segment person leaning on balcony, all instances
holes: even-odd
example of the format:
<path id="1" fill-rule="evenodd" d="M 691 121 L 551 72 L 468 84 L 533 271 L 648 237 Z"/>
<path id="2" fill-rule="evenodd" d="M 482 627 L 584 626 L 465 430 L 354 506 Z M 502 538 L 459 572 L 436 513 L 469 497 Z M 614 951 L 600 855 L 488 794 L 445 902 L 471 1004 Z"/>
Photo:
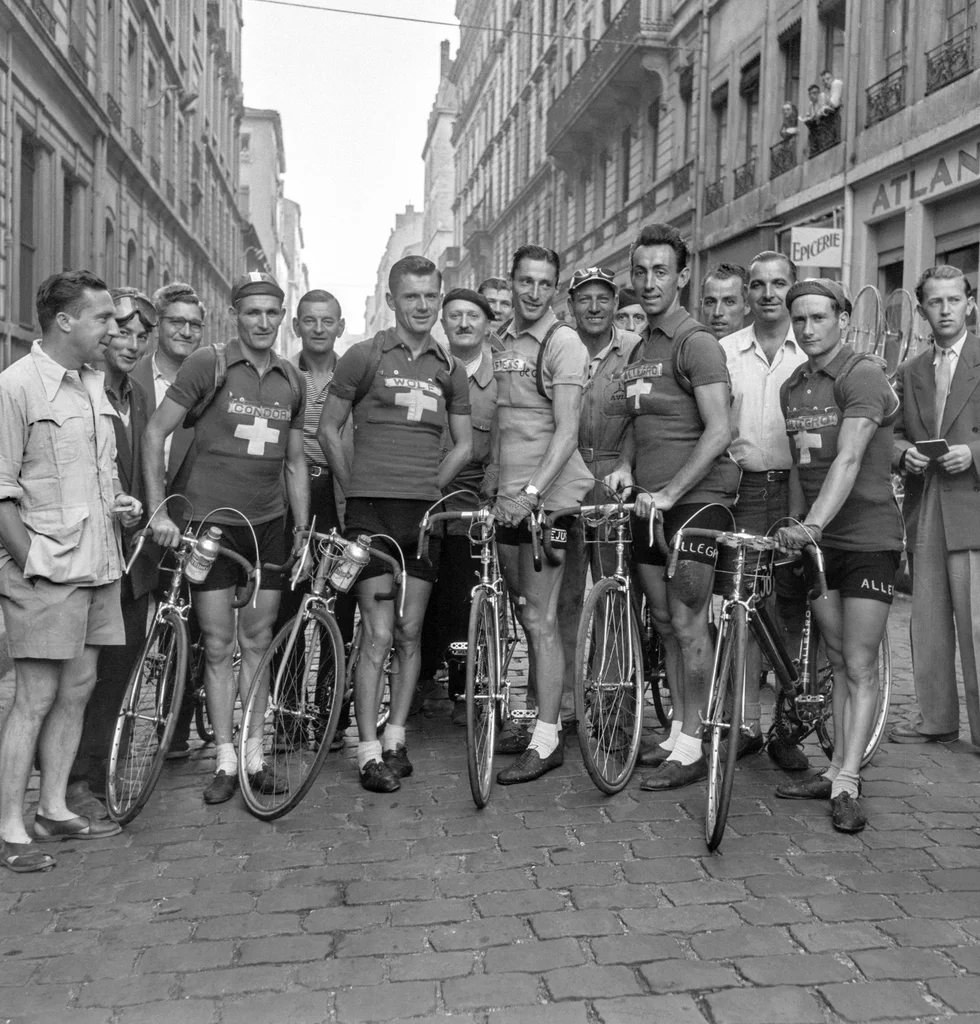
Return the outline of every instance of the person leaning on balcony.
<path id="1" fill-rule="evenodd" d="M 801 119 L 805 124 L 810 125 L 819 117 L 825 104 L 825 100 L 819 85 L 813 82 L 808 88 L 809 108 L 808 106 L 807 116 Z"/>
<path id="2" fill-rule="evenodd" d="M 821 81 L 823 89 L 821 116 L 831 116 L 839 111 L 842 104 L 844 82 L 840 79 L 834 77 L 832 70 L 826 69 L 821 74 Z"/>
<path id="3" fill-rule="evenodd" d="M 785 140 L 794 138 L 798 135 L 799 129 L 798 125 L 800 120 L 797 107 L 792 102 L 786 101 L 782 106 L 782 123 L 780 129 L 780 135 L 781 139 Z"/>

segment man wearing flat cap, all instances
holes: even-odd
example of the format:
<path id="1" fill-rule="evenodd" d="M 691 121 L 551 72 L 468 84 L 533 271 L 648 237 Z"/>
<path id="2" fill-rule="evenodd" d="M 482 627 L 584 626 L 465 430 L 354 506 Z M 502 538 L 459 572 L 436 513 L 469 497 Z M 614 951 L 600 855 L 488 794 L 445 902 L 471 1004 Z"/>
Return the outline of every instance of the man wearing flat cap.
<path id="1" fill-rule="evenodd" d="M 302 447 L 306 389 L 297 369 L 273 350 L 284 314 L 282 289 L 271 275 L 252 271 L 235 281 L 229 313 L 238 335 L 221 351 L 206 346 L 187 358 L 147 427 L 144 448 L 148 505 L 155 510 L 165 494 L 164 441 L 183 422 L 195 431 L 184 493 L 193 507 L 190 528 L 195 533 L 216 524 L 222 531 L 221 543 L 252 562 L 283 564 L 287 555 L 284 530 L 285 504 L 281 479 L 285 471 L 286 494 L 297 532 L 293 550 L 301 550 L 306 540 L 299 533 L 309 525 L 309 475 Z M 204 682 L 209 714 L 215 733 L 218 770 L 204 794 L 205 803 L 228 801 L 236 789 L 238 768 L 232 733 L 236 686 L 232 665 L 236 634 L 234 595 L 245 579 L 237 565 L 219 556 L 203 584 L 191 586 L 193 603 L 203 634 L 206 658 Z M 243 659 L 238 684 L 243 704 L 260 660 L 271 640 L 283 582 L 282 574 L 264 571 L 256 598 L 238 612 L 237 637 Z M 246 740 L 246 769 L 252 789 L 262 793 L 280 793 L 282 784 L 266 767 L 260 733 Z M 164 507 L 149 522 L 155 540 L 166 547 L 179 547 L 182 532 Z"/>

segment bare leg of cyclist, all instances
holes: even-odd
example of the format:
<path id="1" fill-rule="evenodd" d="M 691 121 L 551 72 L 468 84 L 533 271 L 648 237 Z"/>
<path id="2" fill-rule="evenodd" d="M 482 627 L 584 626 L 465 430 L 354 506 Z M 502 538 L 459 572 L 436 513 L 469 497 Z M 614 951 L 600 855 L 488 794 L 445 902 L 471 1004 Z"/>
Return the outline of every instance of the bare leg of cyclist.
<path id="1" fill-rule="evenodd" d="M 259 590 L 253 606 L 251 601 L 238 612 L 238 643 L 241 653 L 241 666 L 238 681 L 238 694 L 244 707 L 259 664 L 272 641 L 273 629 L 278 612 L 280 592 L 272 590 Z M 255 713 L 253 717 L 253 732 L 246 742 L 246 770 L 252 775 L 263 767 L 263 720 L 269 692 L 269 675 L 267 670 L 255 704 Z"/>
<path id="2" fill-rule="evenodd" d="M 432 583 L 411 577 L 407 577 L 404 613 L 396 617 L 393 642 L 395 650 L 391 678 L 391 712 L 385 731 L 385 749 L 394 749 L 396 744 L 389 745 L 389 737 L 403 733 L 418 681 L 421 660 L 420 641 L 425 612 L 433 587 Z"/>
<path id="3" fill-rule="evenodd" d="M 663 567 L 641 564 L 636 566 L 640 584 L 648 601 L 655 627 L 664 645 L 667 683 L 670 694 L 673 715 L 670 735 L 658 745 L 665 752 L 673 751 L 674 741 L 684 722 L 684 693 L 681 685 L 682 673 L 679 646 L 672 630 Z M 658 750 L 653 758 L 647 753 L 640 760 L 649 766 L 661 762 L 664 758 Z"/>

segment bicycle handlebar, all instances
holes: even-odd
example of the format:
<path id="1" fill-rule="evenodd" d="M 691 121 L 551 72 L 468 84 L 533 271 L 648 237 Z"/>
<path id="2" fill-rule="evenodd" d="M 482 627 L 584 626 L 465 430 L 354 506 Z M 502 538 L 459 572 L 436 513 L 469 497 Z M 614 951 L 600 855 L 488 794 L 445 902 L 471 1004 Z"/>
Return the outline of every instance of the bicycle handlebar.
<path id="1" fill-rule="evenodd" d="M 388 593 L 375 595 L 375 601 L 381 601 L 394 600 L 397 595 L 397 589 L 403 581 L 403 575 L 401 563 L 394 557 L 380 549 L 368 546 L 368 551 L 370 556 L 386 563 L 392 567 L 393 573 L 393 587 Z M 303 531 L 309 541 L 338 543 L 344 546 L 351 543 L 335 530 L 325 533 L 307 529 Z M 263 563 L 263 568 L 268 568 L 274 571 L 282 571 L 295 563 L 295 557 L 291 556 L 290 560 L 283 566 L 270 566 Z"/>

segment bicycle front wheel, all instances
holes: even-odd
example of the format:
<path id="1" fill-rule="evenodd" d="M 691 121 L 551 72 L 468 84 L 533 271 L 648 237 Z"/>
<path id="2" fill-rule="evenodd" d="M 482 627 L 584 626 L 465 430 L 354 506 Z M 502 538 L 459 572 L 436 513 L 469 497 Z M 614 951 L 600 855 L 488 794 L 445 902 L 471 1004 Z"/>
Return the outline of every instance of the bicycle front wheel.
<path id="1" fill-rule="evenodd" d="M 339 681 L 344 678 L 343 644 L 334 617 L 318 608 L 301 612 L 288 621 L 275 638 L 256 669 L 244 709 L 238 751 L 240 784 L 246 805 L 253 814 L 264 820 L 273 820 L 287 813 L 303 799 L 318 775 L 336 729 L 342 702 Z"/>
<path id="2" fill-rule="evenodd" d="M 484 808 L 489 800 L 492 784 L 492 765 L 495 739 L 500 711 L 499 703 L 501 690 L 500 657 L 496 600 L 483 589 L 478 589 L 473 595 L 468 630 L 465 691 L 467 730 L 467 764 L 471 791 L 477 808 Z"/>
<path id="3" fill-rule="evenodd" d="M 171 611 L 154 621 L 132 672 L 116 721 L 107 768 L 107 808 L 111 817 L 122 825 L 132 821 L 139 813 L 149 798 L 158 780 L 173 734 L 182 700 L 187 672 L 188 640 L 186 624 L 176 612 Z"/>
<path id="4" fill-rule="evenodd" d="M 876 674 L 876 704 L 873 722 L 861 763 L 862 769 L 869 764 L 883 741 L 886 729 L 892 686 L 892 676 L 889 637 L 886 629 L 879 646 Z M 821 660 L 816 672 L 820 691 L 826 695 L 826 711 L 817 722 L 815 731 L 819 742 L 828 759 L 832 759 L 834 752 L 834 739 L 832 710 L 833 674 L 821 648 Z"/>
<path id="5" fill-rule="evenodd" d="M 708 766 L 708 786 L 705 833 L 708 848 L 713 852 L 720 844 L 726 827 L 740 740 L 743 706 L 746 642 L 746 609 L 740 605 L 735 605 L 720 632 L 709 696 L 706 720 L 709 741 Z"/>
<path id="6" fill-rule="evenodd" d="M 574 681 L 579 741 L 585 767 L 596 786 L 608 795 L 619 792 L 629 781 L 639 753 L 642 727 L 644 677 L 639 628 L 625 587 L 612 577 L 600 580 L 589 594 L 581 615 L 576 646 Z"/>

